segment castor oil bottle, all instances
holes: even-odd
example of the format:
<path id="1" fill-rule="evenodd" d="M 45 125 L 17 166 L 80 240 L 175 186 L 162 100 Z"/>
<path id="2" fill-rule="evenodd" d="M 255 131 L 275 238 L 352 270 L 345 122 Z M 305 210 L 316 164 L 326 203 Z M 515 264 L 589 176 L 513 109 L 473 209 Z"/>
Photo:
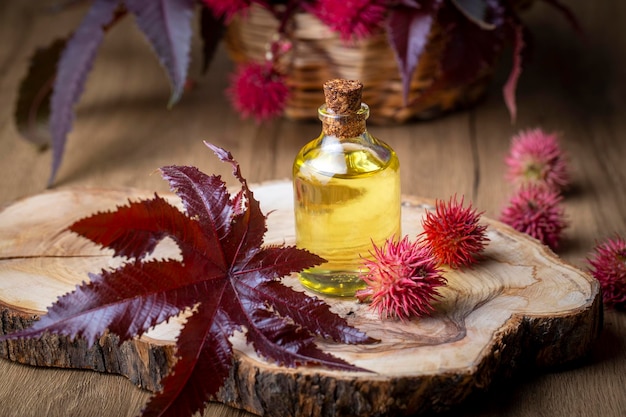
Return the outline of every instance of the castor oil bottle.
<path id="1" fill-rule="evenodd" d="M 401 193 L 398 157 L 389 145 L 369 134 L 365 125 L 370 111 L 366 103 L 361 103 L 362 85 L 359 81 L 341 80 L 332 80 L 324 84 L 325 103 L 317 110 L 323 127 L 321 135 L 303 147 L 295 158 L 293 175 L 296 245 L 322 257 L 328 262 L 300 272 L 300 281 L 305 287 L 323 294 L 341 296 L 353 296 L 355 292 L 365 286 L 359 277 L 362 267 L 362 257 L 369 257 L 374 244 L 381 246 L 386 239 L 400 236 Z"/>

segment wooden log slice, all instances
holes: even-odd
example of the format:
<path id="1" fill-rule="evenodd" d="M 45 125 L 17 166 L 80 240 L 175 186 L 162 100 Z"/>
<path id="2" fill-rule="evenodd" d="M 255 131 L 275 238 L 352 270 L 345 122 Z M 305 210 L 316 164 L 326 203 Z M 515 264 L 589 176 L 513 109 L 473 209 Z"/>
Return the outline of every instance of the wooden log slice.
<path id="1" fill-rule="evenodd" d="M 350 323 L 382 342 L 371 345 L 342 345 L 320 342 L 322 349 L 372 372 L 347 372 L 308 367 L 289 369 L 268 363 L 258 357 L 239 333 L 232 337 L 235 353 L 233 370 L 215 400 L 263 416 L 360 416 L 407 415 L 429 410 L 442 410 L 459 403 L 473 391 L 487 387 L 497 378 L 513 374 L 516 369 L 530 365 L 538 367 L 557 365 L 579 358 L 588 352 L 601 327 L 602 307 L 598 282 L 587 274 L 565 263 L 537 241 L 498 222 L 484 219 L 488 226 L 489 243 L 485 251 L 486 260 L 471 269 L 446 270 L 447 285 L 432 317 L 408 321 L 380 320 L 367 306 L 352 299 L 325 298 L 335 312 L 347 318 Z M 121 260 L 65 229 L 75 221 L 98 211 L 113 209 L 129 200 L 152 197 L 152 193 L 129 189 L 72 189 L 47 192 L 20 201 L 0 212 L 0 333 L 8 333 L 27 326 L 61 295 L 88 279 L 87 273 L 121 265 Z M 174 361 L 174 341 L 184 317 L 160 325 L 139 339 L 119 344 L 116 335 L 106 334 L 89 350 L 83 341 L 50 335 L 39 340 L 11 341 L 0 344 L 0 355 L 11 360 L 32 365 L 91 369 L 122 374 L 142 388 L 155 391 Z M 266 243 L 294 243 L 294 228 L 291 184 L 285 180 L 252 187 L 263 211 L 269 213 Z M 421 230 L 421 219 L 431 202 L 405 196 L 402 211 L 402 232 L 414 238 Z M 167 256 L 177 253 L 173 243 L 165 241 L 157 249 L 155 256 Z M 299 286 L 297 278 L 289 277 L 284 280 L 290 285 Z M 166 195 L 173 202 L 180 204 L 174 195 Z"/>

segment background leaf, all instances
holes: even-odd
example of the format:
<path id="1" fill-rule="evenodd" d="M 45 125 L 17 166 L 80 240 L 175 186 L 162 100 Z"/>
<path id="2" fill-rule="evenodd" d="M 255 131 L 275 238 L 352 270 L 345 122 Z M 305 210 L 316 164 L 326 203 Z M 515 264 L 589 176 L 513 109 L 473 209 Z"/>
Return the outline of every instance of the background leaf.
<path id="1" fill-rule="evenodd" d="M 454 4 L 461 13 L 465 15 L 468 19 L 484 29 L 489 30 L 496 28 L 494 24 L 488 21 L 489 19 L 487 0 L 451 0 L 452 4 Z"/>
<path id="2" fill-rule="evenodd" d="M 223 17 L 216 18 L 211 10 L 207 7 L 203 7 L 201 11 L 200 20 L 200 25 L 202 41 L 203 60 L 202 67 L 203 72 L 207 71 L 214 56 L 220 42 L 224 35 L 226 27 L 225 26 Z"/>
<path id="3" fill-rule="evenodd" d="M 402 80 L 404 102 L 408 101 L 411 79 L 426 45 L 432 27 L 435 11 L 441 6 L 442 0 L 431 0 L 419 2 L 406 0 L 402 4 L 395 7 L 390 11 L 387 21 L 387 32 L 390 44 L 395 53 Z"/>
<path id="4" fill-rule="evenodd" d="M 52 139 L 49 128 L 50 102 L 53 84 L 56 76 L 57 65 L 67 41 L 66 39 L 58 39 L 46 47 L 37 49 L 31 58 L 28 72 L 20 84 L 14 117 L 17 129 L 24 138 L 43 149 L 51 145 Z"/>
<path id="5" fill-rule="evenodd" d="M 513 44 L 512 67 L 508 78 L 503 88 L 503 96 L 511 118 L 512 123 L 516 120 L 517 111 L 516 100 L 516 91 L 519 78 L 523 70 L 523 65 L 528 59 L 530 39 L 532 39 L 527 29 L 518 21 L 513 21 L 509 20 L 508 29 L 514 33 L 510 36 L 513 40 Z"/>
<path id="6" fill-rule="evenodd" d="M 496 28 L 492 30 L 485 30 L 466 18 L 460 11 L 454 7 L 441 8 L 438 19 L 449 39 L 440 60 L 441 76 L 430 88 L 434 90 L 446 85 L 451 86 L 465 85 L 475 81 L 482 75 L 486 75 L 490 73 L 508 40 L 505 24 L 505 17 L 509 9 L 500 3 L 490 2 L 489 7 L 490 22 L 494 24 Z"/>
<path id="7" fill-rule="evenodd" d="M 104 30 L 114 19 L 118 4 L 118 0 L 94 0 L 92 6 L 77 29 L 67 43 L 60 59 L 50 104 L 51 106 L 50 125 L 52 140 L 53 157 L 50 177 L 48 182 L 49 186 L 53 183 L 62 160 L 68 134 L 72 127 L 74 116 L 73 107 L 82 94 L 87 76 L 92 67 L 95 56 L 104 36 Z"/>
<path id="8" fill-rule="evenodd" d="M 579 21 L 574 13 L 566 6 L 558 0 L 542 0 L 547 3 L 559 11 L 566 19 L 577 33 L 583 35 L 584 31 Z"/>
<path id="9" fill-rule="evenodd" d="M 169 104 L 170 106 L 180 99 L 183 92 L 190 59 L 192 29 L 191 20 L 194 10 L 195 0 L 125 0 L 126 7 L 135 17 L 138 26 L 151 43 L 170 79 L 172 86 L 172 93 Z"/>

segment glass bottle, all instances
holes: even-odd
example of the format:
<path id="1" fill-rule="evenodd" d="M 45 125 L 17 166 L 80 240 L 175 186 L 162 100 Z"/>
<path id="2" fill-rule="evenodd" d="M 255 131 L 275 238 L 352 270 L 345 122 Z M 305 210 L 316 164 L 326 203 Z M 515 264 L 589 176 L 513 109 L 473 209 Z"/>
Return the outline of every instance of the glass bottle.
<path id="1" fill-rule="evenodd" d="M 327 259 L 327 263 L 300 272 L 300 282 L 307 288 L 323 294 L 341 296 L 351 296 L 365 285 L 359 277 L 363 262 L 361 257 L 369 257 L 374 244 L 381 246 L 388 237 L 400 238 L 400 222 L 401 200 L 399 166 L 398 157 L 390 146 L 372 136 L 366 129 L 366 120 L 369 115 L 369 108 L 361 99 L 363 85 L 359 81 L 336 79 L 324 84 L 325 103 L 317 110 L 322 124 L 322 132 L 319 137 L 305 145 L 296 156 L 293 169 L 294 204 L 296 233 L 296 245 Z"/>

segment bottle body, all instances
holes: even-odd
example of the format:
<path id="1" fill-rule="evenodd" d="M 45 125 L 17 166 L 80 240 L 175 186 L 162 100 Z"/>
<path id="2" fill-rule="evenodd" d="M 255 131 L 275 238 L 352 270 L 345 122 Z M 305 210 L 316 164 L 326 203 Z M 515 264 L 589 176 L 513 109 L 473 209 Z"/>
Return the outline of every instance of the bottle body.
<path id="1" fill-rule="evenodd" d="M 362 257 L 369 257 L 373 242 L 379 246 L 389 237 L 401 237 L 400 222 L 401 200 L 399 166 L 397 155 L 387 144 L 374 138 L 366 130 L 356 137 L 342 138 L 324 133 L 304 147 L 296 157 L 293 168 L 294 202 L 296 233 L 296 245 L 322 257 L 329 262 L 301 272 L 300 280 L 305 287 L 324 294 L 340 296 L 353 296 L 355 292 L 365 286 L 359 277 L 362 266 Z"/>

